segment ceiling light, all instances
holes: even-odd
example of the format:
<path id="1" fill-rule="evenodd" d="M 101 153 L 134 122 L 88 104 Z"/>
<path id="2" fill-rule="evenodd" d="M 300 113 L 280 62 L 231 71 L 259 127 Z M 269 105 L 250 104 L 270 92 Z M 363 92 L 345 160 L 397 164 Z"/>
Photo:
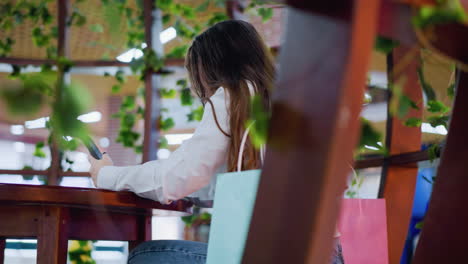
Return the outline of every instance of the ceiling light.
<path id="1" fill-rule="evenodd" d="M 37 119 L 28 121 L 25 122 L 25 127 L 29 129 L 45 128 L 46 127 L 46 123 L 49 119 L 49 117 L 42 117 Z"/>
<path id="2" fill-rule="evenodd" d="M 100 121 L 102 118 L 102 116 L 101 112 L 95 111 L 92 112 L 78 116 L 78 118 L 77 119 L 85 123 L 92 123 Z"/>
<path id="3" fill-rule="evenodd" d="M 137 48 L 133 48 L 128 50 L 116 57 L 116 59 L 122 62 L 128 63 L 132 61 L 133 59 L 137 59 L 143 56 L 143 52 L 141 49 Z M 174 27 L 169 27 L 160 33 L 160 40 L 162 44 L 164 44 L 172 40 L 177 37 L 177 32 Z M 142 49 L 147 47 L 146 43 L 143 43 L 141 46 Z"/>
<path id="4" fill-rule="evenodd" d="M 430 133 L 434 134 L 447 135 L 448 133 L 447 129 L 444 126 L 440 125 L 436 127 L 432 127 L 429 123 L 422 123 L 421 127 L 421 131 L 424 133 Z"/>
<path id="5" fill-rule="evenodd" d="M 167 140 L 169 145 L 178 145 L 182 144 L 183 141 L 188 139 L 192 137 L 194 135 L 192 134 L 167 134 L 165 136 Z"/>
<path id="6" fill-rule="evenodd" d="M 177 34 L 177 33 L 174 27 L 169 27 L 160 33 L 160 40 L 162 44 L 164 44 L 170 41 L 175 38 L 176 38 Z"/>
<path id="7" fill-rule="evenodd" d="M 20 135 L 24 134 L 24 126 L 22 125 L 12 125 L 11 124 L 10 129 L 11 134 L 16 135 Z"/>
<path id="8" fill-rule="evenodd" d="M 137 59 L 143 56 L 143 53 L 141 49 L 133 48 L 129 50 L 116 57 L 116 59 L 122 62 L 128 63 L 132 61 L 132 59 Z"/>

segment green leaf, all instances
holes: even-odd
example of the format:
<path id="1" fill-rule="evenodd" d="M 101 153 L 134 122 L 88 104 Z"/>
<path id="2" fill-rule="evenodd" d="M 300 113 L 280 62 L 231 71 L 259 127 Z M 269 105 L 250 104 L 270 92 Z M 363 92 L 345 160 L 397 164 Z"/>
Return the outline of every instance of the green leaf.
<path id="1" fill-rule="evenodd" d="M 258 14 L 258 15 L 262 17 L 262 22 L 264 23 L 271 19 L 273 16 L 273 9 L 271 8 L 266 8 L 262 7 L 257 10 Z"/>
<path id="2" fill-rule="evenodd" d="M 125 76 L 123 71 L 122 70 L 118 70 L 115 74 L 115 76 L 114 76 L 117 81 L 121 84 L 123 84 L 125 81 Z"/>
<path id="3" fill-rule="evenodd" d="M 59 142 L 61 151 L 62 150 L 67 150 L 74 151 L 78 149 L 79 144 L 78 140 L 74 139 L 74 138 L 70 140 L 66 140 L 62 138 Z"/>
<path id="4" fill-rule="evenodd" d="M 379 149 L 383 148 L 377 143 L 382 142 L 382 137 L 381 133 L 374 129 L 369 121 L 363 118 L 361 118 L 361 136 L 359 146 L 359 148 L 364 148 L 367 144 L 367 146 L 371 146 Z"/>
<path id="5" fill-rule="evenodd" d="M 135 108 L 136 104 L 135 100 L 135 96 L 125 96 L 123 99 L 122 103 L 120 107 L 121 110 L 130 111 L 131 111 Z"/>
<path id="6" fill-rule="evenodd" d="M 405 125 L 409 127 L 420 127 L 422 124 L 422 120 L 420 118 L 412 117 L 410 118 L 409 118 L 405 121 Z"/>
<path id="7" fill-rule="evenodd" d="M 52 96 L 53 87 L 54 87 L 56 79 L 56 74 L 52 72 L 41 72 L 37 73 L 33 73 L 21 74 L 17 76 L 18 80 L 12 83 L 5 84 L 0 91 L 0 97 L 4 102 L 9 113 L 18 116 L 29 116 L 37 113 L 46 102 L 48 96 Z"/>
<path id="8" fill-rule="evenodd" d="M 438 101 L 435 101 L 431 100 L 433 101 L 428 101 L 427 106 L 427 110 L 432 113 L 440 113 L 444 114 L 450 111 L 450 108 L 444 105 L 442 102 Z"/>
<path id="9" fill-rule="evenodd" d="M 426 81 L 424 75 L 422 63 L 420 67 L 418 67 L 417 71 L 420 84 L 428 100 L 436 100 L 436 95 L 434 90 L 432 86 L 427 82 Z"/>
<path id="10" fill-rule="evenodd" d="M 411 100 L 408 96 L 404 95 L 400 95 L 399 98 L 397 112 L 396 112 L 398 117 L 401 119 L 403 118 L 409 113 L 410 109 L 414 109 L 418 110 L 419 108 L 415 102 Z"/>
<path id="11" fill-rule="evenodd" d="M 441 148 L 440 146 L 436 144 L 432 144 L 428 149 L 429 160 L 432 162 L 440 156 Z"/>
<path id="12" fill-rule="evenodd" d="M 179 79 L 178 81 L 177 79 L 176 85 L 181 86 L 181 88 L 186 88 L 187 86 L 187 79 Z"/>
<path id="13" fill-rule="evenodd" d="M 19 77 L 21 73 L 21 67 L 18 65 L 11 64 L 13 65 L 11 65 L 12 67 L 12 71 L 10 75 L 8 76 L 10 77 L 14 77 L 12 78 Z"/>
<path id="14" fill-rule="evenodd" d="M 263 103 L 262 97 L 258 95 L 254 95 L 256 96 L 252 96 L 250 104 L 250 117 L 247 122 L 246 127 L 250 127 L 250 138 L 254 146 L 258 149 L 263 145 L 266 144 L 268 133 L 270 115 Z"/>
<path id="15" fill-rule="evenodd" d="M 174 127 L 175 126 L 175 122 L 174 122 L 173 118 L 167 118 L 165 119 L 161 119 L 160 124 L 160 129 L 163 131 L 167 131 Z"/>
<path id="16" fill-rule="evenodd" d="M 140 154 L 143 152 L 143 145 L 139 145 L 134 147 L 135 153 Z"/>
<path id="17" fill-rule="evenodd" d="M 177 93 L 175 89 L 171 89 L 161 88 L 160 91 L 161 97 L 167 99 L 175 98 L 177 95 Z"/>
<path id="18" fill-rule="evenodd" d="M 429 116 L 427 119 L 427 120 L 431 126 L 435 128 L 436 127 L 440 125 L 444 126 L 447 130 L 448 128 L 448 123 L 450 119 L 450 116 L 448 115 L 436 115 L 434 116 Z"/>
<path id="19" fill-rule="evenodd" d="M 172 9 L 173 5 L 173 1 L 171 0 L 156 0 L 156 4 L 155 4 L 157 8 L 162 10 L 164 11 L 168 11 Z"/>
<path id="20" fill-rule="evenodd" d="M 162 18 L 163 25 L 164 24 L 165 24 L 169 23 L 172 17 L 172 15 L 170 14 L 164 14 Z"/>
<path id="21" fill-rule="evenodd" d="M 116 93 L 120 92 L 121 88 L 121 85 L 116 84 L 114 85 L 113 85 L 111 89 L 112 91 L 112 93 Z"/>
<path id="22" fill-rule="evenodd" d="M 93 32 L 99 33 L 103 33 L 104 31 L 104 29 L 102 25 L 100 24 L 92 24 L 94 25 L 90 25 L 90 30 Z"/>
<path id="23" fill-rule="evenodd" d="M 190 88 L 185 88 L 181 90 L 181 97 L 180 95 L 181 105 L 184 106 L 189 106 L 193 105 L 193 100 L 194 100 L 192 95 L 191 92 Z"/>
<path id="24" fill-rule="evenodd" d="M 175 22 L 174 27 L 176 30 L 178 36 L 192 40 L 196 35 L 196 33 L 193 28 L 192 28 L 187 24 L 181 20 L 180 19 Z"/>
<path id="25" fill-rule="evenodd" d="M 421 222 L 416 223 L 415 228 L 421 230 L 422 230 L 423 226 L 423 221 L 419 221 Z"/>
<path id="26" fill-rule="evenodd" d="M 41 158 L 45 158 L 46 156 L 45 152 L 41 149 L 44 147 L 44 142 L 41 141 L 41 142 L 36 143 L 35 150 L 33 154 L 33 156 Z"/>
<path id="27" fill-rule="evenodd" d="M 381 36 L 377 36 L 375 40 L 374 50 L 375 48 L 375 50 L 384 54 L 389 54 L 393 49 L 399 45 L 399 42 L 395 40 Z"/>
<path id="28" fill-rule="evenodd" d="M 211 17 L 208 21 L 207 23 L 207 27 L 213 26 L 214 24 L 227 20 L 229 20 L 229 18 L 225 13 L 221 12 L 214 12 Z"/>
<path id="29" fill-rule="evenodd" d="M 88 110 L 91 102 L 91 97 L 87 91 L 87 90 L 75 83 L 71 83 L 70 85 L 63 85 L 61 88 L 61 99 L 54 102 L 53 107 L 53 113 L 50 121 L 54 131 L 54 135 L 59 139 L 64 136 L 71 136 L 79 138 L 86 136 L 88 134 L 85 124 L 77 119 L 77 117 Z"/>
<path id="30" fill-rule="evenodd" d="M 69 72 L 72 66 L 73 66 L 73 62 L 69 59 L 65 57 L 59 57 L 57 60 L 57 66 L 63 69 L 64 72 Z"/>
<path id="31" fill-rule="evenodd" d="M 159 148 L 168 148 L 168 141 L 166 137 L 165 136 L 161 136 L 163 137 L 160 137 L 159 142 Z"/>
<path id="32" fill-rule="evenodd" d="M 195 11 L 199 13 L 201 12 L 205 12 L 207 9 L 210 3 L 210 0 L 206 0 L 196 8 Z"/>
<path id="33" fill-rule="evenodd" d="M 199 219 L 202 220 L 206 221 L 210 221 L 212 216 L 210 213 L 206 212 L 205 212 L 201 214 L 200 213 Z"/>
<path id="34" fill-rule="evenodd" d="M 421 7 L 416 15 L 412 17 L 412 24 L 420 28 L 425 28 L 429 26 L 441 24 L 454 23 L 464 23 L 468 17 L 464 9 L 459 0 L 449 0 L 441 3 L 436 6 L 425 6 Z"/>
<path id="35" fill-rule="evenodd" d="M 204 108 L 203 106 L 199 106 L 199 107 L 193 110 L 188 114 L 187 113 L 188 122 L 197 121 L 201 121 L 204 113 Z"/>
<path id="36" fill-rule="evenodd" d="M 45 147 L 45 143 L 42 141 L 38 142 L 35 144 L 36 149 L 37 148 L 41 148 Z"/>
<path id="37" fill-rule="evenodd" d="M 189 46 L 187 45 L 180 45 L 182 46 L 177 46 L 172 49 L 167 55 L 166 53 L 166 58 L 184 58 L 187 52 Z"/>

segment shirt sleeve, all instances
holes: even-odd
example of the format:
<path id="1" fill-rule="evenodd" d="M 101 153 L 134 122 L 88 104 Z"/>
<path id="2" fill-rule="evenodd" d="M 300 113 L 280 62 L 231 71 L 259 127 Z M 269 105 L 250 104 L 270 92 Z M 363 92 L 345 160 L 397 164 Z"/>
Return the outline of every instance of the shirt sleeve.
<path id="1" fill-rule="evenodd" d="M 98 174 L 97 187 L 117 191 L 126 190 L 131 191 L 142 197 L 166 203 L 179 199 L 191 194 L 209 184 L 211 179 L 219 168 L 226 163 L 229 138 L 220 131 L 215 121 L 211 104 L 206 104 L 202 120 L 191 138 L 183 142 L 181 146 L 166 159 L 147 162 L 141 165 L 129 166 L 124 167 L 110 166 L 103 167 Z M 224 131 L 229 133 L 229 129 L 227 105 L 228 101 L 222 87 L 211 97 L 219 125 Z"/>

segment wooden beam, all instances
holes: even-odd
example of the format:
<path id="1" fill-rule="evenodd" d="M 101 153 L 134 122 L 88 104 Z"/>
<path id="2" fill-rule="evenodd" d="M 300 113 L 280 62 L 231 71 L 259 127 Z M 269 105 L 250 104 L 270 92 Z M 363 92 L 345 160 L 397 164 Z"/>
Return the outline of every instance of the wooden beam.
<path id="1" fill-rule="evenodd" d="M 0 169 L 0 177 L 3 175 L 49 175 L 51 171 L 47 170 L 10 170 Z M 90 176 L 89 172 L 83 172 L 63 171 L 59 171 L 59 176 L 63 176 L 72 177 L 70 176 L 77 177 L 90 177 Z"/>
<path id="2" fill-rule="evenodd" d="M 362 169 L 374 167 L 379 167 L 383 166 L 386 161 L 388 165 L 401 165 L 415 167 L 414 163 L 418 162 L 423 161 L 429 160 L 429 154 L 427 150 L 419 151 L 403 153 L 394 155 L 390 155 L 389 157 L 371 157 L 361 160 L 355 161 L 353 168 L 356 169 Z"/>
<path id="3" fill-rule="evenodd" d="M 466 194 L 468 187 L 468 179 L 466 169 L 466 162 L 468 159 L 468 124 L 466 121 L 466 116 L 468 112 L 468 73 L 461 72 L 458 86 L 445 148 L 442 155 L 441 162 L 438 168 L 437 174 L 430 202 L 428 211 L 424 220 L 422 232 L 416 251 L 413 263 L 419 264 L 457 263 L 466 258 L 466 246 L 468 239 L 468 201 Z"/>
<path id="4" fill-rule="evenodd" d="M 133 193 L 124 191 L 118 192 L 92 188 L 88 188 L 52 186 L 24 185 L 15 184 L 0 184 L 0 204 L 15 204 L 42 205 L 46 204 L 51 205 L 60 205 L 72 207 L 91 207 L 97 210 L 102 209 L 102 206 L 110 207 L 108 209 L 114 208 L 118 211 L 122 211 L 125 208 L 133 210 L 137 208 L 152 209 L 157 209 L 175 211 L 183 213 L 191 213 L 191 209 L 192 203 L 185 200 L 181 200 L 175 201 L 169 204 L 164 204 L 151 200 L 142 198 L 137 196 Z"/>
<path id="5" fill-rule="evenodd" d="M 329 263 L 336 220 L 338 215 L 342 195 L 352 159 L 352 154 L 357 143 L 360 125 L 359 118 L 369 62 L 375 38 L 379 1 L 346 1 L 352 8 L 345 9 L 342 5 L 330 5 L 329 13 L 336 14 L 345 12 L 341 18 L 308 12 L 294 8 L 289 9 L 285 41 L 280 56 L 280 68 L 278 84 L 273 95 L 273 111 L 265 164 L 262 174 L 245 251 L 242 263 Z M 317 1 L 303 1 L 304 5 Z"/>
<path id="6" fill-rule="evenodd" d="M 131 64 L 118 61 L 96 60 L 73 60 L 72 62 L 73 66 L 82 67 L 129 67 Z M 33 59 L 10 57 L 0 57 L 0 63 L 4 63 L 18 65 L 27 65 L 40 66 L 44 64 L 49 64 L 53 65 L 56 64 L 56 61 L 48 59 Z M 184 59 L 180 59 L 166 58 L 164 64 L 166 67 L 173 66 L 180 66 L 180 67 L 184 66 Z"/>
<path id="7" fill-rule="evenodd" d="M 411 117 L 422 118 L 423 103 L 422 96 L 422 90 L 419 84 L 417 73 L 417 69 L 419 65 L 419 55 L 416 51 L 416 56 L 407 60 L 408 56 L 414 53 L 414 49 L 402 46 L 398 46 L 390 56 L 389 70 L 388 74 L 390 83 L 394 90 L 398 88 L 405 95 L 418 105 L 419 109 L 411 109 L 406 117 L 401 119 L 392 115 L 389 102 L 387 125 L 387 134 L 386 145 L 389 150 L 391 155 L 396 155 L 411 152 L 418 152 L 421 148 L 421 137 L 422 135 L 420 127 L 409 127 L 404 125 L 404 120 Z M 384 162 L 382 173 L 381 185 L 379 196 L 384 197 L 386 201 L 388 230 L 389 254 L 390 263 L 400 263 L 401 258 L 408 231 L 412 211 L 414 194 L 418 170 L 418 166 L 414 162 L 411 167 L 407 164 L 404 166 Z M 396 69 L 401 69 L 398 73 Z"/>

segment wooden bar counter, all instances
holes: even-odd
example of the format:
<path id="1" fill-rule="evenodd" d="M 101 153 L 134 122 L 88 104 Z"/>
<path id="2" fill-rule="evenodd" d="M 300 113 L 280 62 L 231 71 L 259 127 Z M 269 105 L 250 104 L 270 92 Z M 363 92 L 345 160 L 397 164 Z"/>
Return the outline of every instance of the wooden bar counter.
<path id="1" fill-rule="evenodd" d="M 176 201 L 170 204 L 166 205 L 150 200 L 141 198 L 130 192 L 116 192 L 98 189 L 51 186 L 20 185 L 12 184 L 0 184 L 0 264 L 4 261 L 5 238 L 37 238 L 38 242 L 37 255 L 37 264 L 66 264 L 68 240 L 113 240 L 128 241 L 131 249 L 140 243 L 151 239 L 151 217 L 153 213 L 158 214 L 158 210 L 165 210 L 164 215 L 185 215 L 191 213 L 191 203 L 184 201 Z"/>

